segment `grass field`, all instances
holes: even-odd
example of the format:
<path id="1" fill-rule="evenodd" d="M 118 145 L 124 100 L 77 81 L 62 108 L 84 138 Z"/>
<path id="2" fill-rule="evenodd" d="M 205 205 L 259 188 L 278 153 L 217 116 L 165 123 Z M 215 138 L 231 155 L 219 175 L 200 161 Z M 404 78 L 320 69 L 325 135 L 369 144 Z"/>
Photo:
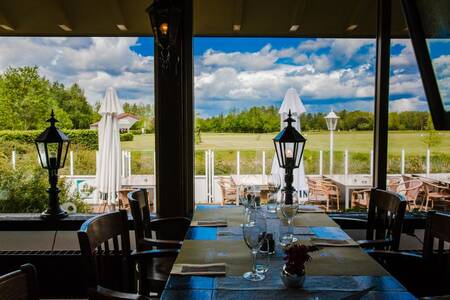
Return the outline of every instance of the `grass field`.
<path id="1" fill-rule="evenodd" d="M 276 133 L 268 134 L 217 133 L 204 133 L 200 135 L 202 142 L 194 146 L 196 150 L 205 150 L 209 149 L 218 150 L 273 150 L 273 144 L 272 139 Z M 399 154 L 403 148 L 408 154 L 424 155 L 426 151 L 426 144 L 423 142 L 425 133 L 416 131 L 394 131 L 389 133 L 389 141 L 388 152 L 394 154 Z M 373 133 L 367 131 L 357 132 L 335 132 L 335 151 L 343 151 L 346 149 L 350 152 L 370 153 L 373 143 Z M 329 134 L 326 130 L 322 132 L 308 132 L 304 134 L 307 139 L 306 149 L 313 151 L 322 150 L 327 151 L 329 148 Z M 153 133 L 146 135 L 136 135 L 133 141 L 121 143 L 124 150 L 134 151 L 153 150 L 155 142 Z M 439 132 L 440 139 L 441 143 L 430 150 L 434 153 L 450 154 L 450 132 Z"/>
<path id="2" fill-rule="evenodd" d="M 240 150 L 240 169 L 242 174 L 257 174 L 262 172 L 262 152 L 266 151 L 266 172 L 269 173 L 274 151 L 272 139 L 276 133 L 268 134 L 215 133 L 203 133 L 201 137 L 201 142 L 195 145 L 195 171 L 197 175 L 204 174 L 204 150 L 210 149 L 215 151 L 215 171 L 217 175 L 224 175 L 236 173 L 236 151 Z M 426 153 L 425 132 L 411 131 L 394 131 L 389 133 L 389 144 L 388 173 L 400 173 L 401 150 L 405 149 L 405 173 L 421 173 L 425 172 Z M 359 132 L 335 132 L 334 165 L 334 172 L 338 174 L 344 172 L 344 151 L 349 150 L 349 174 L 370 173 L 370 153 L 373 143 L 373 131 Z M 307 139 L 304 156 L 306 174 L 319 174 L 319 150 L 323 150 L 323 170 L 326 174 L 329 169 L 329 131 L 321 132 L 308 132 L 304 134 Z M 122 149 L 132 151 L 133 159 L 133 173 L 153 173 L 153 167 L 154 135 L 135 135 L 133 141 L 122 143 Z M 431 172 L 437 173 L 450 172 L 450 132 L 439 132 L 440 143 L 431 148 Z"/>

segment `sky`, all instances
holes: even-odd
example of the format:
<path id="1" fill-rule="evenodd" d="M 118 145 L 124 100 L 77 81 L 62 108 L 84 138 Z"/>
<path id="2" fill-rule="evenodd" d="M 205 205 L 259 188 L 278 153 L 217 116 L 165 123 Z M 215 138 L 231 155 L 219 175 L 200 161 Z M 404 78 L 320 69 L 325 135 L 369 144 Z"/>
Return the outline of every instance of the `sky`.
<path id="1" fill-rule="evenodd" d="M 312 39 L 290 38 L 194 38 L 194 92 L 196 112 L 203 117 L 226 113 L 232 109 L 243 109 L 254 106 L 267 105 L 280 105 L 286 91 L 290 87 L 296 88 L 308 112 L 325 112 L 331 110 L 373 110 L 374 85 L 375 43 L 374 39 Z M 48 38 L 36 37 L 0 37 L 0 73 L 10 67 L 38 65 L 40 74 L 51 80 L 61 82 L 67 85 L 78 83 L 84 90 L 89 102 L 94 103 L 101 100 L 107 87 L 114 86 L 123 102 L 139 103 L 153 103 L 154 96 L 153 49 L 153 38 L 145 37 L 135 38 L 95 37 L 91 38 L 69 37 Z M 391 52 L 390 111 L 428 110 L 411 45 L 409 40 L 392 40 Z M 443 98 L 448 103 L 450 99 L 450 40 L 435 40 L 428 44 Z"/>

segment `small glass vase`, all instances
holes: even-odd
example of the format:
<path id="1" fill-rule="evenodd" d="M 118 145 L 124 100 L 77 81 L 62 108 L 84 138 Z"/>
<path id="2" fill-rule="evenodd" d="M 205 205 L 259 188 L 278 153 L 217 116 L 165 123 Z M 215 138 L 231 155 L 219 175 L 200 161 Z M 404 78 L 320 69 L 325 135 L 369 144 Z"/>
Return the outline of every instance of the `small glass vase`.
<path id="1" fill-rule="evenodd" d="M 305 280 L 305 272 L 304 268 L 303 271 L 301 275 L 296 274 L 292 274 L 286 270 L 286 265 L 284 265 L 282 270 L 281 273 L 281 278 L 284 284 L 287 288 L 302 288 Z"/>

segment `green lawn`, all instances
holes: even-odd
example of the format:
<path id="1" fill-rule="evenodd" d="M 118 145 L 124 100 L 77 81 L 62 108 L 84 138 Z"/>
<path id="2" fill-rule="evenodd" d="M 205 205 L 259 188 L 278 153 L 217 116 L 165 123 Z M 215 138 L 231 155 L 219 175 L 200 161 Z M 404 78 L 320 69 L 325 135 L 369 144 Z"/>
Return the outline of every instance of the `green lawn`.
<path id="1" fill-rule="evenodd" d="M 196 150 L 204 150 L 208 149 L 223 150 L 273 150 L 273 144 L 272 139 L 276 133 L 268 134 L 217 133 L 203 133 L 201 136 L 202 142 L 196 145 Z M 394 131 L 389 133 L 389 146 L 388 151 L 391 153 L 400 154 L 402 147 L 409 154 L 425 154 L 426 146 L 423 141 L 425 132 L 411 131 Z M 373 142 L 373 133 L 367 131 L 359 132 L 335 132 L 335 151 L 342 151 L 347 149 L 351 152 L 370 152 Z M 325 131 L 321 132 L 308 132 L 304 134 L 307 139 L 306 149 L 313 150 L 323 150 L 325 151 L 329 149 L 329 133 Z M 123 149 L 133 151 L 154 150 L 154 134 L 136 135 L 133 142 L 122 142 Z M 439 132 L 441 143 L 431 149 L 433 153 L 444 153 L 449 154 L 450 144 L 450 132 Z"/>

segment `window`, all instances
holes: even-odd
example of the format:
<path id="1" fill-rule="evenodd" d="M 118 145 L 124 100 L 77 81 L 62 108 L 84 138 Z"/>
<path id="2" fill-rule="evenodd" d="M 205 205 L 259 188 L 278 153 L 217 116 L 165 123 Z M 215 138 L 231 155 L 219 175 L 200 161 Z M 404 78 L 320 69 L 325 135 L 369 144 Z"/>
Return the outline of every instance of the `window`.
<path id="1" fill-rule="evenodd" d="M 61 203 L 73 202 L 79 212 L 99 210 L 95 187 L 97 136 L 97 123 L 102 117 L 97 113 L 108 87 L 115 87 L 125 113 L 119 116 L 119 125 L 121 132 L 121 148 L 122 184 L 124 188 L 136 186 L 142 186 L 154 191 L 154 153 L 153 38 L 127 38 L 97 37 L 89 38 L 63 37 L 59 38 L 47 37 L 2 37 L 0 53 L 0 208 L 0 212 L 41 212 L 47 207 L 47 198 L 48 178 L 46 173 L 38 164 L 37 154 L 33 141 L 34 137 L 48 126 L 46 122 L 53 108 L 58 121 L 57 126 L 70 136 L 72 141 L 64 169 L 60 170 Z"/>

